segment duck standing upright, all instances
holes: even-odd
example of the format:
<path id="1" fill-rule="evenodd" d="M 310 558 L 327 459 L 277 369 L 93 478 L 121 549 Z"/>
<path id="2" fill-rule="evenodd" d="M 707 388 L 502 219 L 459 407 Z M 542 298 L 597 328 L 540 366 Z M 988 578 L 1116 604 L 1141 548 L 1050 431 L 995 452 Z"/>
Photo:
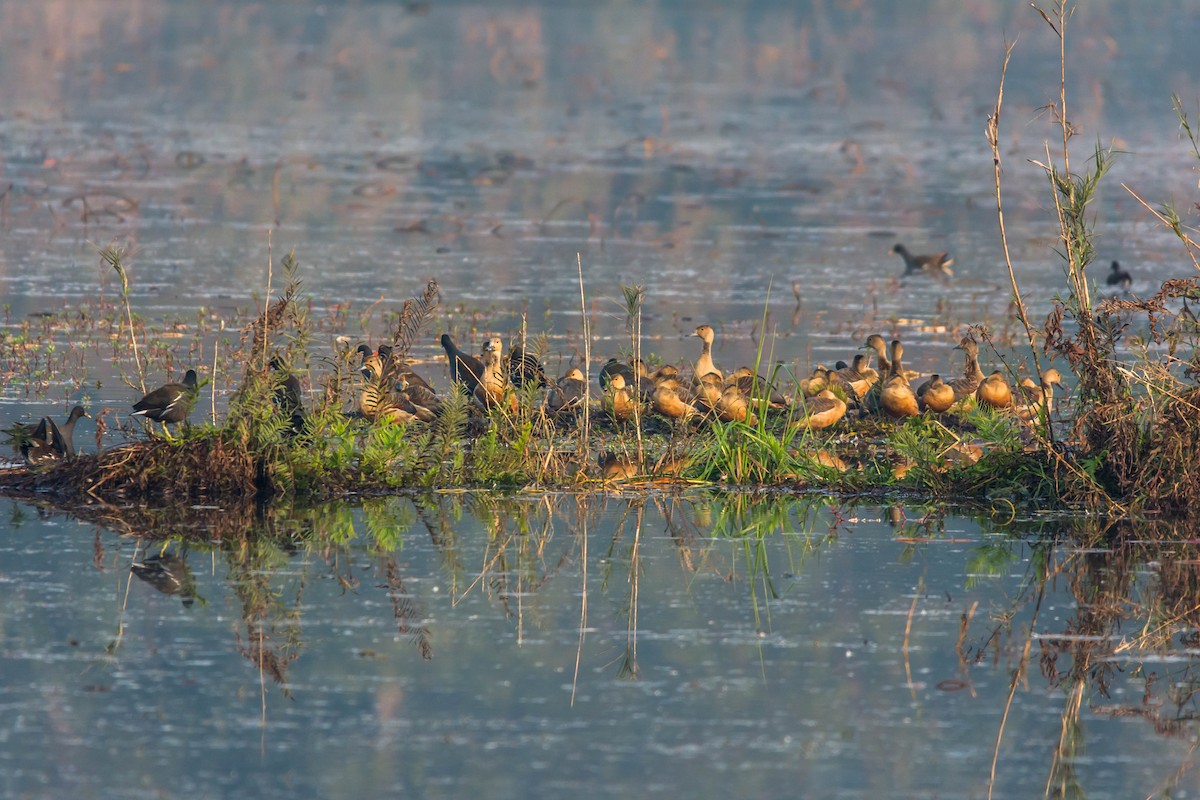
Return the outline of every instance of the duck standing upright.
<path id="1" fill-rule="evenodd" d="M 491 337 L 483 343 L 482 373 L 474 394 L 475 402 L 486 411 L 494 407 L 499 407 L 514 415 L 518 409 L 517 397 L 511 390 L 506 373 L 502 366 L 503 342 L 499 337 Z"/>
<path id="2" fill-rule="evenodd" d="M 701 354 L 695 363 L 694 376 L 694 382 L 698 383 L 705 375 L 714 374 L 723 382 L 725 376 L 716 366 L 712 358 L 712 347 L 715 336 L 713 328 L 706 324 L 698 326 L 695 330 L 694 336 L 700 338 L 702 342 Z"/>
<path id="3" fill-rule="evenodd" d="M 961 350 L 964 354 L 964 366 L 962 375 L 948 382 L 955 394 L 955 402 L 960 403 L 974 396 L 979 386 L 985 378 L 978 361 L 978 343 L 969 335 L 964 337 L 954 349 Z"/>
<path id="4" fill-rule="evenodd" d="M 889 418 L 902 419 L 909 416 L 916 416 L 921 412 L 916 397 L 907 377 L 903 374 L 902 358 L 903 348 L 899 340 L 893 340 L 891 344 L 891 374 L 882 386 L 879 399 L 880 407 Z"/>
<path id="5" fill-rule="evenodd" d="M 1013 411 L 1022 419 L 1031 421 L 1039 419 L 1043 412 L 1048 416 L 1053 412 L 1053 398 L 1055 386 L 1063 386 L 1062 377 L 1057 369 L 1050 368 L 1042 372 L 1040 385 L 1027 378 L 1023 381 L 1014 394 Z"/>

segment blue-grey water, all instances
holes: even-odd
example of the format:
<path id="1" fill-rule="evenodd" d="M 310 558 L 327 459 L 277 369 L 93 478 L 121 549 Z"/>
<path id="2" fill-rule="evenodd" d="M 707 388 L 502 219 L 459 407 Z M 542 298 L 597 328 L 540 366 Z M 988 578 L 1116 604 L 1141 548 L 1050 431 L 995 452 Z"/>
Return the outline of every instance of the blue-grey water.
<path id="1" fill-rule="evenodd" d="M 1194 651 L 1158 642 L 1117 649 L 1152 623 L 1132 607 L 1092 614 L 1102 604 L 1137 601 L 1154 565 L 1130 560 L 1120 566 L 1132 589 L 1108 596 L 1102 557 L 1052 543 L 1072 523 L 1052 518 L 1006 526 L 913 504 L 902 511 L 787 496 L 652 495 L 643 499 L 603 496 L 397 498 L 309 511 L 277 510 L 247 529 L 211 521 L 220 543 L 151 542 L 13 502 L 0 552 L 3 619 L 0 784 L 6 796 L 158 797 L 655 796 L 986 797 L 998 743 L 993 797 L 1037 797 L 1048 783 L 1078 797 L 1194 796 L 1192 705 L 1184 698 Z M 130 576 L 130 566 L 165 554 L 174 561 L 178 589 Z M 1095 648 L 1080 677 L 1051 680 L 1046 658 L 1064 675 L 1081 639 Z M 1026 658 L 1008 709 L 1010 680 Z M 1069 709 L 1077 689 L 1084 699 L 1077 717 Z"/>
<path id="2" fill-rule="evenodd" d="M 150 385 L 198 365 L 219 411 L 239 377 L 208 366 L 236 345 L 247 316 L 282 285 L 281 257 L 294 249 L 311 306 L 314 357 L 342 335 L 378 342 L 392 330 L 387 313 L 436 277 L 442 304 L 415 351 L 435 384 L 445 385 L 435 337 L 444 329 L 475 343 L 491 332 L 547 334 L 554 371 L 581 354 L 580 271 L 599 362 L 628 342 L 620 286 L 645 286 L 644 347 L 669 361 L 695 356 L 694 326 L 713 323 L 719 363 L 765 356 L 796 368 L 847 357 L 875 329 L 903 336 L 912 367 L 946 370 L 961 326 L 985 321 L 1003 346 L 1012 327 L 985 126 L 996 100 L 1005 41 L 1015 42 L 1001 114 L 1003 197 L 1013 264 L 1038 325 L 1063 284 L 1049 184 L 1038 162 L 1061 157 L 1061 133 L 1042 109 L 1059 94 L 1058 40 L 1033 9 L 1011 2 L 476 3 L 0 0 L 0 407 L 7 421 L 63 412 L 74 403 L 126 413 L 139 379 L 121 330 L 93 323 L 118 307 L 121 283 L 96 252 L 110 242 L 129 248 L 130 309 L 150 326 L 141 352 Z M 154 518 L 121 509 L 72 515 L 13 500 L 0 530 L 0 791 L 12 797 L 515 797 L 608 796 L 1125 798 L 1196 796 L 1190 532 L 1170 537 L 1179 547 L 1117 554 L 1079 551 L 1065 541 L 1095 535 L 1101 520 L 1047 518 L 1008 523 L 1004 502 L 982 514 L 909 506 L 897 528 L 884 507 L 783 497 L 537 497 L 380 501 L 299 511 L 189 509 Z M 1140 294 L 1195 272 L 1181 246 L 1123 186 L 1192 220 L 1197 161 L 1172 109 L 1172 95 L 1197 114 L 1200 9 L 1181 1 L 1145 7 L 1112 0 L 1081 3 L 1066 29 L 1073 168 L 1082 169 L 1096 144 L 1120 151 L 1094 202 L 1098 278 L 1119 258 Z M 955 256 L 953 280 L 899 279 L 895 242 Z M 165 594 L 129 570 L 162 551 L 187 563 L 180 592 Z M 313 357 L 304 385 L 313 388 L 323 366 Z M 75 442 L 93 449 L 86 420 Z"/>

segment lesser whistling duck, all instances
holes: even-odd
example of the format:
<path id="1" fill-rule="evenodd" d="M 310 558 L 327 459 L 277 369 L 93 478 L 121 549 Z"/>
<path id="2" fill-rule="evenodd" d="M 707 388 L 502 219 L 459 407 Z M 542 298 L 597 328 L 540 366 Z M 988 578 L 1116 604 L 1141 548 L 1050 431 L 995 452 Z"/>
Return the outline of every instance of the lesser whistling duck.
<path id="1" fill-rule="evenodd" d="M 677 378 L 663 378 L 656 387 L 652 400 L 654 410 L 660 414 L 671 419 L 690 419 L 701 413 L 691 402 L 691 394 Z"/>
<path id="2" fill-rule="evenodd" d="M 664 364 L 654 371 L 648 376 L 656 385 L 662 381 L 669 379 L 674 379 L 679 377 L 680 373 L 679 369 L 673 365 L 669 364 Z"/>
<path id="3" fill-rule="evenodd" d="M 148 393 L 135 403 L 132 416 L 139 416 L 162 423 L 165 431 L 168 423 L 182 423 L 190 413 L 198 397 L 196 370 L 188 369 L 182 383 L 170 382 Z"/>
<path id="4" fill-rule="evenodd" d="M 408 374 L 402 373 L 399 377 L 398 390 L 412 407 L 412 413 L 423 422 L 432 422 L 443 413 L 443 401 L 429 388 L 419 383 L 410 383 Z"/>
<path id="5" fill-rule="evenodd" d="M 780 392 L 765 378 L 748 367 L 740 367 L 730 374 L 726 381 L 726 385 L 735 385 L 747 397 L 757 401 L 765 400 L 772 408 L 786 408 L 789 404 L 787 398 Z"/>
<path id="6" fill-rule="evenodd" d="M 998 409 L 1009 408 L 1012 404 L 1012 395 L 1011 390 L 1001 370 L 995 370 L 980 384 L 976 391 L 976 398 L 979 403 L 988 407 Z"/>
<path id="7" fill-rule="evenodd" d="M 814 430 L 827 428 L 835 424 L 845 416 L 847 406 L 844 401 L 828 389 L 824 389 L 814 396 L 804 401 L 802 415 L 791 423 L 791 427 L 808 430 Z"/>
<path id="8" fill-rule="evenodd" d="M 695 330 L 694 336 L 700 338 L 702 342 L 701 354 L 695 363 L 694 374 L 694 380 L 698 381 L 708 374 L 715 374 L 723 382 L 724 374 L 716 366 L 712 358 L 712 347 L 715 333 L 712 327 L 708 325 L 700 325 Z"/>
<path id="9" fill-rule="evenodd" d="M 920 273 L 938 275 L 950 278 L 953 274 L 950 268 L 954 260 L 946 253 L 923 255 L 914 255 L 902 244 L 898 243 L 892 248 L 892 252 L 901 255 L 905 263 L 905 271 L 902 277 L 907 277 L 911 275 Z"/>
<path id="10" fill-rule="evenodd" d="M 636 407 L 636 401 L 628 388 L 623 374 L 616 372 L 610 376 L 609 384 L 602 396 L 602 408 L 618 421 L 625 421 L 634 418 Z"/>
<path id="11" fill-rule="evenodd" d="M 611 357 L 602 367 L 598 374 L 597 379 L 601 390 L 605 391 L 609 388 L 612 376 L 619 374 L 623 377 L 627 391 L 634 392 L 645 401 L 652 395 L 654 387 L 654 381 L 641 374 L 646 368 L 636 360 L 633 366 L 620 361 L 615 357 Z"/>
<path id="12" fill-rule="evenodd" d="M 518 402 L 516 396 L 510 390 L 507 376 L 502 366 L 503 342 L 499 337 L 491 337 L 483 343 L 483 368 L 474 396 L 475 402 L 485 410 L 498 406 L 505 409 L 510 413 L 515 413 L 518 409 Z"/>
<path id="13" fill-rule="evenodd" d="M 1028 420 L 1038 419 L 1044 409 L 1047 415 L 1053 413 L 1053 395 L 1055 386 L 1063 386 L 1062 377 L 1057 369 L 1050 368 L 1042 372 L 1040 385 L 1034 383 L 1031 379 L 1027 378 L 1023 381 L 1014 394 L 1014 412 L 1023 419 Z"/>
<path id="14" fill-rule="evenodd" d="M 474 396 L 484 369 L 482 361 L 460 349 L 448 333 L 443 333 L 440 339 L 441 345 L 446 353 L 449 364 L 449 375 L 451 382 L 462 387 L 469 396 Z"/>
<path id="15" fill-rule="evenodd" d="M 598 454 L 597 461 L 601 479 L 605 481 L 624 481 L 634 479 L 639 473 L 639 469 L 630 457 L 619 455 L 610 451 L 605 451 Z"/>
<path id="16" fill-rule="evenodd" d="M 1131 274 L 1127 271 L 1122 269 L 1118 261 L 1112 260 L 1110 272 L 1106 279 L 1107 286 L 1118 286 L 1124 289 L 1128 289 L 1131 285 L 1133 280 Z"/>
<path id="17" fill-rule="evenodd" d="M 917 416 L 920 412 L 915 393 L 903 371 L 902 360 L 903 348 L 899 340 L 892 340 L 890 353 L 891 369 L 890 377 L 884 382 L 880 390 L 879 401 L 880 407 L 887 416 L 893 419 L 901 419 L 908 416 Z"/>
<path id="18" fill-rule="evenodd" d="M 876 357 L 876 368 L 881 379 L 889 377 L 891 373 L 891 363 L 887 355 L 888 344 L 881 334 L 871 334 L 866 341 L 862 349 L 872 351 Z M 919 373 L 905 369 L 902 374 L 911 381 L 919 377 Z"/>
<path id="19" fill-rule="evenodd" d="M 749 400 L 739 389 L 736 385 L 731 384 L 724 387 L 716 399 L 715 410 L 719 419 L 726 422 L 743 422 L 751 426 L 757 425 L 758 419 L 751 409 Z"/>
<path id="20" fill-rule="evenodd" d="M 962 350 L 964 354 L 964 367 L 962 376 L 948 382 L 955 394 L 955 402 L 958 403 L 968 398 L 973 398 L 980 384 L 985 377 L 978 364 L 978 345 L 972 337 L 966 335 L 954 349 Z"/>
<path id="21" fill-rule="evenodd" d="M 586 389 L 583 372 L 578 368 L 571 368 L 551 387 L 546 399 L 546 408 L 549 413 L 557 415 L 563 415 L 573 413 L 581 408 L 584 400 Z"/>
<path id="22" fill-rule="evenodd" d="M 948 411 L 953 405 L 955 401 L 954 389 L 949 385 L 945 383 L 939 374 L 933 374 L 930 378 L 919 386 L 916 391 L 919 408 L 923 411 L 928 410 L 939 414 Z"/>
<path id="23" fill-rule="evenodd" d="M 708 373 L 694 380 L 693 390 L 694 394 L 694 402 L 703 409 L 715 411 L 724 390 L 724 382 L 717 373 Z"/>
<path id="24" fill-rule="evenodd" d="M 879 378 L 878 373 L 872 368 L 868 366 L 868 357 L 861 353 L 855 355 L 850 366 L 839 369 L 829 375 L 830 381 L 843 386 L 846 390 L 848 395 L 852 394 L 855 400 L 862 399 Z"/>
<path id="25" fill-rule="evenodd" d="M 809 398 L 817 396 L 822 391 L 826 389 L 829 383 L 830 371 L 822 365 L 818 365 L 810 374 L 807 378 L 801 379 L 797 387 L 802 395 Z"/>

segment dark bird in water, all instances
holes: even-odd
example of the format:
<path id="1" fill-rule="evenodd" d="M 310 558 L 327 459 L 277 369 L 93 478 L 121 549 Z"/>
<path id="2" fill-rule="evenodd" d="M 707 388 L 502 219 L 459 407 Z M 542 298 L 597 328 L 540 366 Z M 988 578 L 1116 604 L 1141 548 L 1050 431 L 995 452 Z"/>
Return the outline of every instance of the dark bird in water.
<path id="1" fill-rule="evenodd" d="M 195 596 L 195 580 L 183 556 L 173 553 L 161 553 L 133 563 L 130 568 L 133 574 L 163 594 L 179 596 L 184 607 L 192 607 Z"/>
<path id="2" fill-rule="evenodd" d="M 76 453 L 73 443 L 73 430 L 79 418 L 89 416 L 81 406 L 75 406 L 70 413 L 67 421 L 60 426 L 51 417 L 43 417 L 31 432 L 26 425 L 14 425 L 8 432 L 16 444 L 20 453 L 28 465 L 37 466 L 55 462 L 73 460 Z"/>
<path id="3" fill-rule="evenodd" d="M 1111 269 L 1109 274 L 1106 279 L 1107 286 L 1116 286 L 1127 290 L 1131 285 L 1133 280 L 1131 274 L 1127 271 L 1122 269 L 1118 261 L 1114 260 L 1111 263 Z"/>
<path id="4" fill-rule="evenodd" d="M 190 368 L 186 373 L 182 383 L 168 383 L 150 392 L 134 404 L 133 416 L 139 416 L 162 423 L 165 431 L 167 423 L 182 423 L 191 412 L 198 396 L 197 374 Z"/>
<path id="5" fill-rule="evenodd" d="M 905 263 L 905 271 L 902 276 L 903 277 L 921 273 L 951 277 L 953 273 L 950 268 L 954 260 L 946 252 L 928 255 L 914 255 L 902 244 L 898 243 L 892 248 L 892 252 L 901 255 Z"/>
<path id="6" fill-rule="evenodd" d="M 508 375 L 510 383 L 519 389 L 532 385 L 544 389 L 548 384 L 543 367 L 535 356 L 525 352 L 519 344 L 511 349 L 508 361 Z"/>
<path id="7" fill-rule="evenodd" d="M 479 359 L 459 349 L 449 334 L 445 332 L 441 337 L 440 341 L 449 361 L 449 372 L 451 382 L 462 386 L 469 395 L 473 397 L 484 373 L 484 365 Z"/>

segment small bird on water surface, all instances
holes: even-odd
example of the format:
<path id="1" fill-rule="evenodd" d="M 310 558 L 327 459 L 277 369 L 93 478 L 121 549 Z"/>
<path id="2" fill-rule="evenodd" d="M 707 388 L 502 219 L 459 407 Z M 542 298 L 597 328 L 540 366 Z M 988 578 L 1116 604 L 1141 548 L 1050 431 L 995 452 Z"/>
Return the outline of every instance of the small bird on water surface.
<path id="1" fill-rule="evenodd" d="M 1112 260 L 1110 272 L 1106 279 L 1107 286 L 1116 286 L 1127 290 L 1131 285 L 1133 280 L 1131 274 L 1127 271 L 1122 269 L 1118 261 Z"/>
<path id="2" fill-rule="evenodd" d="M 140 416 L 163 424 L 165 433 L 167 423 L 183 423 L 194 407 L 198 394 L 197 375 L 194 369 L 188 369 L 182 383 L 168 383 L 150 392 L 134 404 L 133 416 Z"/>
<path id="3" fill-rule="evenodd" d="M 954 260 L 948 253 L 913 255 L 902 243 L 896 243 L 891 252 L 901 255 L 905 262 L 905 271 L 901 278 L 919 273 L 952 277 L 953 273 L 950 268 Z"/>

